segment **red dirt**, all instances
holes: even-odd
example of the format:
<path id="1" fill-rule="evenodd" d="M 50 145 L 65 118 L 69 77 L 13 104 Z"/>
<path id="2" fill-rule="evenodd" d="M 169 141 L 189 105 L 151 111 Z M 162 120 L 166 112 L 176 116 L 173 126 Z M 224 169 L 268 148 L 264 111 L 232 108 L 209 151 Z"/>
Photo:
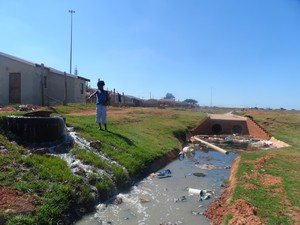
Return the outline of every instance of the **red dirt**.
<path id="1" fill-rule="evenodd" d="M 139 112 L 143 113 L 143 111 L 147 111 L 147 115 L 148 114 L 158 115 L 163 117 L 167 117 L 171 116 L 171 114 L 167 112 L 163 111 L 159 112 L 160 111 L 152 111 L 147 108 L 143 109 L 144 108 L 139 108 L 138 111 L 133 109 L 127 108 L 111 108 L 109 107 L 107 111 L 108 116 L 119 115 L 129 114 L 133 112 L 137 113 Z M 90 115 L 95 115 L 96 111 L 94 109 L 92 110 L 86 110 L 78 112 L 70 113 L 69 115 L 79 116 Z"/>
<path id="2" fill-rule="evenodd" d="M 94 115 L 96 114 L 96 111 L 94 110 L 85 110 L 83 111 L 71 113 L 69 115 L 79 116 L 83 116 Z M 120 110 L 107 110 L 108 117 L 110 115 L 122 114 L 126 114 L 131 112 L 132 111 L 127 109 L 124 109 Z"/>
<path id="3" fill-rule="evenodd" d="M 265 220 L 257 216 L 258 209 L 246 201 L 239 198 L 232 206 L 229 203 L 231 199 L 233 190 L 236 184 L 236 173 L 240 159 L 239 156 L 234 162 L 232 167 L 229 184 L 225 188 L 222 192 L 220 197 L 211 204 L 205 212 L 205 215 L 209 218 L 212 225 L 218 225 L 223 223 L 226 216 L 227 215 L 231 214 L 232 216 L 228 223 L 234 225 L 254 225 L 265 224 Z M 280 186 L 272 189 L 271 188 L 269 194 L 280 199 L 281 204 L 283 209 L 287 209 L 289 217 L 293 219 L 293 225 L 300 225 L 300 217 L 299 208 L 293 206 L 289 200 L 287 199 L 285 190 L 282 184 L 282 178 L 278 177 L 268 174 L 263 174 L 259 173 L 259 170 L 264 168 L 266 161 L 274 157 L 272 156 L 265 156 L 256 160 L 250 161 L 244 161 L 244 163 L 253 163 L 255 168 L 252 174 L 244 174 L 244 178 L 249 179 L 255 179 L 259 181 L 259 183 L 265 186 L 271 186 L 275 185 Z M 242 186 L 245 188 L 254 189 L 258 188 L 253 184 L 249 183 L 246 183 Z"/>
<path id="4" fill-rule="evenodd" d="M 267 174 L 263 175 L 262 176 L 259 180 L 259 182 L 265 186 L 270 186 L 278 184 L 281 184 L 282 183 L 282 179 L 281 177 L 277 177 Z"/>
<path id="5" fill-rule="evenodd" d="M 0 188 L 0 211 L 3 211 L 7 213 L 34 213 L 36 212 L 36 208 L 35 206 L 37 202 L 36 197 L 32 195 L 25 194 L 19 191 L 13 189 L 7 188 Z"/>
<path id="6" fill-rule="evenodd" d="M 249 203 L 242 199 L 238 199 L 233 206 L 230 206 L 229 203 L 231 199 L 233 190 L 236 185 L 236 173 L 238 169 L 238 165 L 240 161 L 240 157 L 238 157 L 233 163 L 229 180 L 231 182 L 225 188 L 222 192 L 220 197 L 215 201 L 211 204 L 205 212 L 205 215 L 209 218 L 212 225 L 217 225 L 222 224 L 227 214 L 232 214 L 232 219 L 229 220 L 229 224 L 240 225 L 257 225 L 264 224 L 262 219 L 257 216 L 256 217 L 257 209 Z"/>
<path id="7" fill-rule="evenodd" d="M 11 112 L 16 111 L 16 109 L 12 107 L 0 107 L 0 113 L 3 112 Z"/>

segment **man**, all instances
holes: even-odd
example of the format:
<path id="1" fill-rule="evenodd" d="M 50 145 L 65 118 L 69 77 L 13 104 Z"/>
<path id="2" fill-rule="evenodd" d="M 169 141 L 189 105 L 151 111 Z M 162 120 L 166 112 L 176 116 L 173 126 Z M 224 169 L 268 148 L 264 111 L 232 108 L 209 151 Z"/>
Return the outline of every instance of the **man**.
<path id="1" fill-rule="evenodd" d="M 99 80 L 97 84 L 98 88 L 94 93 L 89 96 L 89 99 L 96 95 L 97 99 L 96 104 L 96 123 L 100 124 L 99 125 L 99 130 L 102 130 L 101 122 L 104 126 L 105 130 L 107 130 L 106 111 L 107 111 L 106 107 L 108 103 L 109 99 L 109 95 L 108 91 L 105 91 L 104 88 L 105 82 L 100 80 Z"/>

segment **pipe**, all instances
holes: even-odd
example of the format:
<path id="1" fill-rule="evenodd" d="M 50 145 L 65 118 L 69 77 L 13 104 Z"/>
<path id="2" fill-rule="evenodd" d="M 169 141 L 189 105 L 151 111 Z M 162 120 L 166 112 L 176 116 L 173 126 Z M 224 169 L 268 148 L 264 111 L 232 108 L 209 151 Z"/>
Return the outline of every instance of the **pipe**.
<path id="1" fill-rule="evenodd" d="M 213 148 L 213 149 L 225 154 L 229 154 L 229 152 L 213 144 L 207 142 L 201 139 L 194 136 L 195 137 L 191 137 L 194 139 L 201 142 L 202 143 L 212 148 Z"/>

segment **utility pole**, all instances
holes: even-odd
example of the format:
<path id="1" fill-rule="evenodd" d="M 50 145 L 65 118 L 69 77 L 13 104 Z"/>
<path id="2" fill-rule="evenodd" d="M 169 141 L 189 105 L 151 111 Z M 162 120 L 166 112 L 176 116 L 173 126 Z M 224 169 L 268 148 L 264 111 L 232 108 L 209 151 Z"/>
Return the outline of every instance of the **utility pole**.
<path id="1" fill-rule="evenodd" d="M 71 13 L 71 35 L 70 50 L 70 74 L 72 74 L 72 25 L 73 21 L 72 23 L 73 12 L 74 13 L 76 12 L 73 10 L 69 10 L 69 13 Z"/>
<path id="2" fill-rule="evenodd" d="M 210 107 L 212 107 L 212 88 L 211 86 L 211 90 L 210 101 Z"/>
<path id="3" fill-rule="evenodd" d="M 65 77 L 64 84 L 64 96 L 63 105 L 66 106 L 67 104 L 67 79 L 66 72 L 64 72 L 64 79 Z"/>

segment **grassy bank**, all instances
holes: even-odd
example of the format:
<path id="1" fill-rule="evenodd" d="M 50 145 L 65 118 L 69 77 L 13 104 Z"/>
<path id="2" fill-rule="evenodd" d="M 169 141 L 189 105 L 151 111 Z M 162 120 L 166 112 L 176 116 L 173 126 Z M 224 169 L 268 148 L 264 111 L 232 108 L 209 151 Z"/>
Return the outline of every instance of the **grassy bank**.
<path id="1" fill-rule="evenodd" d="M 215 111 L 211 109 L 198 111 L 196 110 L 145 108 L 108 108 L 108 132 L 98 130 L 94 114 L 95 106 L 91 104 L 83 105 L 71 105 L 48 108 L 59 115 L 63 115 L 66 119 L 68 126 L 72 126 L 81 136 L 91 141 L 98 141 L 94 151 L 88 151 L 76 145 L 68 148 L 75 156 L 90 166 L 93 172 L 89 177 L 79 173 L 73 174 L 65 161 L 56 156 L 30 154 L 29 149 L 24 145 L 7 138 L 7 133 L 0 131 L 0 143 L 8 152 L 0 154 L 0 189 L 6 187 L 15 189 L 35 197 L 36 212 L 30 213 L 10 213 L 0 210 L 0 223 L 13 224 L 47 224 L 68 223 L 70 217 L 80 217 L 84 212 L 77 209 L 91 210 L 94 203 L 94 198 L 91 193 L 90 185 L 96 186 L 100 201 L 104 200 L 112 194 L 114 187 L 121 190 L 129 186 L 133 180 L 143 176 L 144 171 L 148 172 L 150 163 L 172 150 L 178 148 L 178 138 L 182 138 L 185 132 L 196 125 L 206 116 L 206 112 L 226 113 L 228 109 Z M 263 111 L 259 114 L 254 111 L 251 115 L 269 131 L 271 135 L 291 145 L 291 147 L 274 150 L 267 150 L 242 153 L 237 174 L 237 184 L 234 190 L 231 202 L 232 206 L 238 199 L 243 199 L 257 208 L 257 216 L 261 217 L 266 224 L 293 224 L 300 212 L 300 141 L 299 137 L 300 129 L 300 113 L 293 111 Z M 101 152 L 118 163 L 109 163 L 101 158 L 97 153 Z M 226 220 L 228 224 L 233 215 L 228 214 Z M 100 169 L 106 172 L 101 175 L 96 171 Z M 79 113 L 84 109 L 87 113 Z M 13 113 L 5 113 L 0 116 L 7 115 Z M 93 113 L 88 113 L 88 109 Z"/>
<path id="2" fill-rule="evenodd" d="M 91 193 L 90 185 L 96 186 L 98 199 L 103 200 L 110 196 L 116 188 L 120 190 L 129 187 L 133 179 L 143 176 L 150 163 L 172 150 L 178 148 L 178 139 L 184 132 L 193 127 L 206 115 L 195 110 L 143 108 L 109 109 L 108 127 L 109 131 L 99 131 L 95 119 L 94 113 L 86 115 L 78 115 L 70 114 L 84 110 L 94 110 L 95 105 L 87 105 L 70 105 L 51 108 L 56 114 L 65 116 L 68 126 L 74 127 L 75 131 L 90 141 L 99 141 L 94 151 L 88 151 L 76 145 L 68 149 L 73 154 L 91 167 L 94 172 L 88 177 L 81 173 L 73 174 L 65 161 L 55 155 L 40 155 L 30 154 L 29 149 L 25 145 L 6 138 L 8 134 L 2 131 L 0 137 L 0 142 L 7 150 L 5 154 L 0 154 L 0 188 L 12 188 L 35 197 L 34 205 L 36 206 L 36 211 L 32 213 L 6 213 L 4 209 L 0 213 L 0 223 L 13 224 L 53 224 L 62 223 L 66 224 L 70 222 L 69 217 L 81 217 L 81 214 L 92 209 L 94 199 Z M 118 164 L 109 163 L 98 156 L 97 152 L 102 152 Z M 100 174 L 96 171 L 100 169 L 106 173 Z M 82 213 L 79 209 L 84 209 Z"/>
<path id="3" fill-rule="evenodd" d="M 299 112 L 293 111 L 263 111 L 259 113 L 252 112 L 252 116 L 269 131 L 271 135 L 291 145 L 290 147 L 273 150 L 267 150 L 255 152 L 251 152 L 242 154 L 237 175 L 237 184 L 233 194 L 232 205 L 239 199 L 243 199 L 250 203 L 257 208 L 257 216 L 262 217 L 264 224 L 290 224 L 299 223 L 300 207 L 300 141 L 299 137 L 300 131 L 300 116 Z"/>

